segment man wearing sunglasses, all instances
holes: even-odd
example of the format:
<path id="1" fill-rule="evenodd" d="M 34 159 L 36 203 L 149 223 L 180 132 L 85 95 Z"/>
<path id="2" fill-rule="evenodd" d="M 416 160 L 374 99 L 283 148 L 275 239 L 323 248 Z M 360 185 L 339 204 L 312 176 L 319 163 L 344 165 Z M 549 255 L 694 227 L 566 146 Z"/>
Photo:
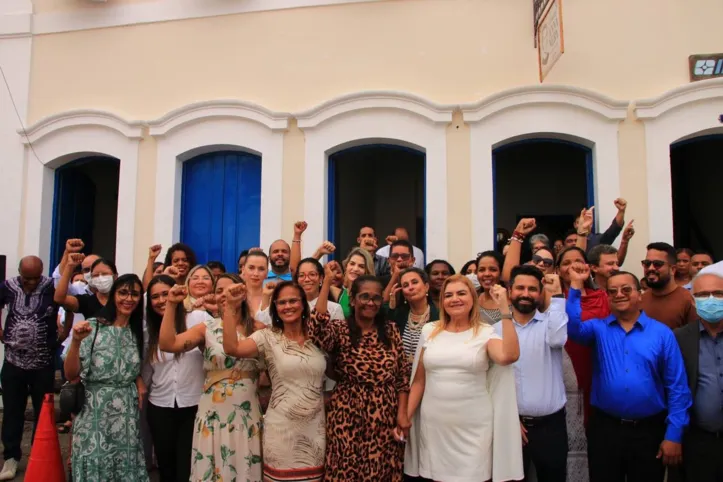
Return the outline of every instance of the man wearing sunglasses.
<path id="1" fill-rule="evenodd" d="M 663 482 L 666 465 L 676 466 L 682 462 L 682 432 L 689 423 L 688 410 L 692 403 L 681 353 L 672 331 L 641 310 L 641 298 L 639 281 L 633 274 L 619 271 L 608 278 L 607 291 L 611 316 L 582 322 L 581 296 L 591 270 L 584 264 L 577 262 L 570 267 L 571 286 L 566 306 L 568 317 L 568 335 L 571 340 L 593 348 L 593 376 L 591 402 L 593 408 L 588 427 L 588 457 L 591 482 L 615 482 L 632 481 Z"/>
<path id="2" fill-rule="evenodd" d="M 413 245 L 409 242 L 405 240 L 395 240 L 390 246 L 389 261 L 391 272 L 391 276 L 383 276 L 379 277 L 382 284 L 385 288 L 384 293 L 384 298 L 387 302 L 391 294 L 391 290 L 394 285 L 400 281 L 400 275 L 403 270 L 414 266 L 415 260 L 413 249 Z"/>
<path id="3" fill-rule="evenodd" d="M 647 246 L 646 258 L 642 262 L 645 279 L 649 288 L 641 297 L 641 306 L 645 313 L 652 318 L 668 325 L 672 330 L 694 322 L 698 319 L 693 298 L 688 290 L 678 285 L 675 281 L 675 272 L 677 260 L 677 254 L 674 247 L 666 243 L 652 243 Z"/>

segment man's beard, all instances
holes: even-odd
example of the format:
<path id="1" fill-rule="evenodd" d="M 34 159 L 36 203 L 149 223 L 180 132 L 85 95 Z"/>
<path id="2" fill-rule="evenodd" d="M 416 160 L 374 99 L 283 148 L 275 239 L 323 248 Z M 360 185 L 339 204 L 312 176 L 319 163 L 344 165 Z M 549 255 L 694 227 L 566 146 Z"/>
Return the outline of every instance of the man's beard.
<path id="1" fill-rule="evenodd" d="M 646 276 L 645 278 L 649 288 L 656 289 L 664 288 L 669 282 L 670 280 L 670 276 L 664 277 L 659 274 L 658 275 L 658 280 L 656 281 L 652 281 Z"/>
<path id="2" fill-rule="evenodd" d="M 273 265 L 272 270 L 276 272 L 281 274 L 285 273 L 289 270 L 290 262 L 291 261 L 283 260 L 278 260 L 273 263 Z M 280 265 L 276 263 L 283 261 L 283 264 Z"/>
<path id="3" fill-rule="evenodd" d="M 534 299 L 527 297 L 519 297 L 512 300 L 513 307 L 523 314 L 529 314 L 534 312 L 537 310 L 538 306 Z M 520 301 L 526 301 L 530 304 L 521 304 Z"/>

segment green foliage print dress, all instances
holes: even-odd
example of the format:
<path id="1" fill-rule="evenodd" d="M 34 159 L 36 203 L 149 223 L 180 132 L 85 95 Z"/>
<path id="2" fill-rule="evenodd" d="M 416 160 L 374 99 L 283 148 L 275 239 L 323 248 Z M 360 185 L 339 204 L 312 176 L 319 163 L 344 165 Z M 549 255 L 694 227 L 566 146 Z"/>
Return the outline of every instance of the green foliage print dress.
<path id="1" fill-rule="evenodd" d="M 86 388 L 84 405 L 73 424 L 72 455 L 72 476 L 74 482 L 139 482 L 149 481 L 140 436 L 138 394 L 135 381 L 141 370 L 141 361 L 136 342 L 130 327 L 99 326 L 95 319 L 90 319 L 92 331 L 80 344 L 81 378 Z M 91 360 L 89 359 L 92 339 L 99 328 Z"/>
<path id="2" fill-rule="evenodd" d="M 191 482 L 262 482 L 261 436 L 262 418 L 257 389 L 260 366 L 257 359 L 239 359 L 228 356 L 222 351 L 223 330 L 221 319 L 206 321 L 205 347 L 203 352 L 206 380 L 196 416 L 192 455 Z"/>

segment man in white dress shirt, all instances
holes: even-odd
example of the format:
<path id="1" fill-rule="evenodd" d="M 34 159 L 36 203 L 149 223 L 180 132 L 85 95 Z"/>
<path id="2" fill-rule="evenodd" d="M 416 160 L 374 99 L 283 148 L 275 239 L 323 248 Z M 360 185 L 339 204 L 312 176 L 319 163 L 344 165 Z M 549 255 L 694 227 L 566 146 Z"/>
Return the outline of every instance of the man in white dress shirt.
<path id="1" fill-rule="evenodd" d="M 523 460 L 526 480 L 530 478 L 530 461 L 534 464 L 538 482 L 566 482 L 568 442 L 565 411 L 566 399 L 562 363 L 564 346 L 567 340 L 567 327 L 568 317 L 565 310 L 565 302 L 558 275 L 543 275 L 539 269 L 533 266 L 517 266 L 511 272 L 509 292 L 513 322 L 519 339 L 520 357 L 514 365 L 518 409 L 520 416 L 523 446 Z M 550 299 L 549 308 L 542 314 L 538 309 L 545 297 L 543 286 Z M 501 335 L 501 323 L 495 325 L 496 332 Z"/>
<path id="2" fill-rule="evenodd" d="M 394 235 L 386 237 L 387 245 L 379 249 L 376 253 L 377 255 L 385 258 L 389 258 L 391 246 L 394 241 L 400 240 L 409 241 L 409 234 L 406 228 L 402 227 L 396 227 Z M 414 267 L 421 269 L 425 269 L 424 258 L 424 254 L 421 249 L 420 249 L 413 245 Z"/>

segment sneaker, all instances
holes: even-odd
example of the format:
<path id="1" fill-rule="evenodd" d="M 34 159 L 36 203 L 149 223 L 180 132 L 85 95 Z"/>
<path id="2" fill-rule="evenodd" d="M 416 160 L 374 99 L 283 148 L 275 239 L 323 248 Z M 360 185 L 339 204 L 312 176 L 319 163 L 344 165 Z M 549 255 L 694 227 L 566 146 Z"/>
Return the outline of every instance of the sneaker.
<path id="1" fill-rule="evenodd" d="M 16 476 L 18 461 L 13 459 L 6 460 L 0 473 L 0 481 L 13 480 Z"/>

